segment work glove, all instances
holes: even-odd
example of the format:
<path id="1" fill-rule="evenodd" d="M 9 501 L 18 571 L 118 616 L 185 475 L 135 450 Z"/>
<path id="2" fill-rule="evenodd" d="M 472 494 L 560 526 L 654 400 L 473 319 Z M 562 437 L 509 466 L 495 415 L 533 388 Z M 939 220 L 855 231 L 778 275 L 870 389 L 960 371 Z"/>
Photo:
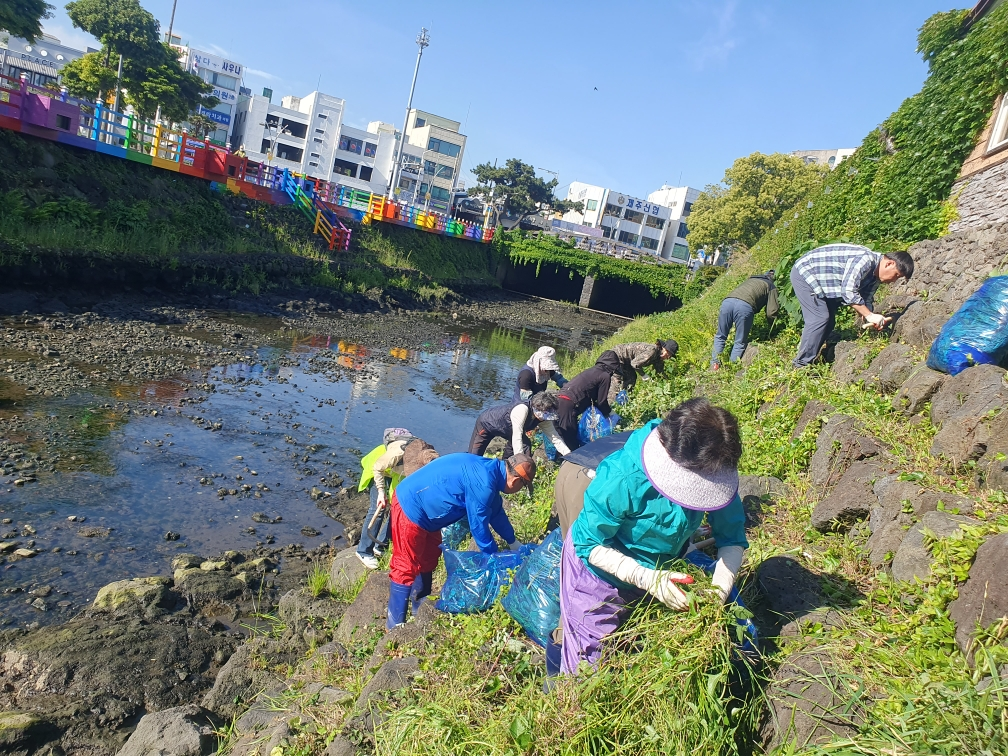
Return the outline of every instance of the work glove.
<path id="1" fill-rule="evenodd" d="M 386 495 L 383 491 L 379 491 L 377 497 L 376 512 L 383 512 L 387 507 Z"/>
<path id="2" fill-rule="evenodd" d="M 881 330 L 891 319 L 877 313 L 872 312 L 865 316 L 865 323 L 864 328 L 873 327 L 877 330 Z"/>
<path id="3" fill-rule="evenodd" d="M 632 558 L 614 549 L 602 546 L 595 546 L 589 556 L 589 562 L 594 566 L 612 575 L 618 579 L 647 592 L 669 608 L 680 611 L 688 609 L 690 605 L 689 597 L 677 587 L 676 583 L 689 584 L 694 581 L 690 576 L 682 573 L 653 569 L 641 566 Z"/>
<path id="4" fill-rule="evenodd" d="M 713 575 L 711 592 L 723 603 L 726 601 L 733 587 L 743 560 L 744 550 L 739 546 L 726 546 L 718 549 L 718 557 Z"/>
<path id="5" fill-rule="evenodd" d="M 512 542 L 508 544 L 508 549 L 511 551 L 518 551 L 522 544 L 516 540 L 516 541 Z"/>

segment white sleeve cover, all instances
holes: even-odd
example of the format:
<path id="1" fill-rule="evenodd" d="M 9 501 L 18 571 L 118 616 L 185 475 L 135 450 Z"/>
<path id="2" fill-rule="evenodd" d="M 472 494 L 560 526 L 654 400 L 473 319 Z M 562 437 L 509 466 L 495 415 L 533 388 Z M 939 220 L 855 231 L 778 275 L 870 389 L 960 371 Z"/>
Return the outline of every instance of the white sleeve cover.
<path id="1" fill-rule="evenodd" d="M 515 406 L 511 411 L 510 416 L 512 427 L 512 435 L 511 442 L 514 454 L 521 454 L 524 450 L 523 438 L 524 426 L 530 411 L 529 406 L 523 403 Z"/>
<path id="2" fill-rule="evenodd" d="M 716 563 L 712 582 L 723 603 L 727 599 L 733 587 L 744 557 L 744 551 L 742 547 L 733 545 L 724 547 L 718 549 L 718 559 Z"/>
<path id="3" fill-rule="evenodd" d="M 550 441 L 561 455 L 566 457 L 571 451 L 557 431 L 552 421 L 547 420 L 539 423 L 538 428 Z"/>
<path id="4" fill-rule="evenodd" d="M 648 592 L 668 607 L 679 610 L 689 609 L 690 602 L 686 595 L 670 580 L 686 577 L 685 574 L 651 569 L 640 565 L 632 558 L 614 549 L 600 545 L 593 548 L 588 561 L 594 566 L 612 575 L 622 581 Z"/>

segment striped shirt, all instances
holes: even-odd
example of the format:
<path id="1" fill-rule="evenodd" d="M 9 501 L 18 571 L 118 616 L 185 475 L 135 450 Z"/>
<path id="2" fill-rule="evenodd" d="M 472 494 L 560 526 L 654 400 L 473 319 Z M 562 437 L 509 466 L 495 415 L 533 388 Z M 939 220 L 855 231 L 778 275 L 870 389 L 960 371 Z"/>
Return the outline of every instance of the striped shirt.
<path id="1" fill-rule="evenodd" d="M 883 256 L 864 246 L 838 243 L 819 247 L 802 256 L 795 264 L 796 271 L 809 285 L 817 297 L 828 299 L 841 299 L 848 305 L 865 305 L 867 300 L 869 306 L 879 282 L 875 273 Z"/>

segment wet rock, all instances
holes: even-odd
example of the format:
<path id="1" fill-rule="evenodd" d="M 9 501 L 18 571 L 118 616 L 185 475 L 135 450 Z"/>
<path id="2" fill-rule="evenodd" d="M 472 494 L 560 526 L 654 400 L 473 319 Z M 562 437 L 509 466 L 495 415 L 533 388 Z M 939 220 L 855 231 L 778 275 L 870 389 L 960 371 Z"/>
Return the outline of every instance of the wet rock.
<path id="1" fill-rule="evenodd" d="M 892 574 L 895 579 L 908 582 L 918 579 L 926 583 L 930 578 L 931 566 L 934 561 L 929 549 L 924 545 L 924 529 L 930 530 L 939 538 L 945 538 L 956 532 L 961 526 L 977 524 L 977 520 L 934 511 L 925 513 L 918 524 L 910 528 L 903 539 L 893 559 Z"/>
<path id="2" fill-rule="evenodd" d="M 307 537 L 316 537 L 321 535 L 321 531 L 318 530 L 313 527 L 309 526 L 302 527 L 300 532 Z"/>
<path id="3" fill-rule="evenodd" d="M 854 418 L 846 415 L 834 415 L 828 421 L 817 436 L 816 449 L 810 464 L 810 477 L 813 484 L 818 487 L 826 488 L 836 483 L 851 464 L 858 461 L 873 459 L 878 463 L 885 450 L 877 440 L 862 432 L 860 426 Z"/>
<path id="4" fill-rule="evenodd" d="M 23 558 L 32 558 L 38 554 L 39 552 L 36 550 L 28 548 L 18 548 L 14 550 L 13 554 L 18 557 Z"/>
<path id="5" fill-rule="evenodd" d="M 174 541 L 178 541 L 181 536 L 179 533 L 169 530 L 164 534 L 164 540 L 169 542 Z"/>
<path id="6" fill-rule="evenodd" d="M 942 373 L 932 370 L 922 364 L 916 366 L 900 387 L 892 402 L 894 408 L 899 410 L 908 416 L 913 416 L 922 411 L 944 382 L 948 376 Z"/>
<path id="7" fill-rule="evenodd" d="M 200 569 L 204 571 L 214 571 L 227 569 L 229 565 L 226 560 L 204 560 L 199 566 Z"/>
<path id="8" fill-rule="evenodd" d="M 184 553 L 176 555 L 172 560 L 171 565 L 173 570 L 198 568 L 200 564 L 204 561 L 203 558 L 194 554 Z"/>
<path id="9" fill-rule="evenodd" d="M 33 713 L 12 710 L 8 711 L 0 711 L 0 750 L 6 753 L 31 753 L 36 746 L 40 746 L 43 739 L 50 729 L 46 722 Z"/>
<path id="10" fill-rule="evenodd" d="M 330 581 L 334 589 L 345 591 L 356 585 L 369 571 L 357 557 L 355 548 L 351 547 L 340 551 L 333 559 L 330 570 Z"/>
<path id="11" fill-rule="evenodd" d="M 848 688 L 827 653 L 812 651 L 792 655 L 778 669 L 768 689 L 767 696 L 769 717 L 762 732 L 766 753 L 791 744 L 796 752 L 808 746 L 825 743 L 835 738 L 855 736 L 865 716 L 865 702 L 852 706 Z"/>
<path id="12" fill-rule="evenodd" d="M 0 543 L 0 553 L 7 553 L 13 551 L 18 547 L 19 543 L 16 541 L 4 541 Z"/>
<path id="13" fill-rule="evenodd" d="M 110 533 L 112 529 L 107 527 L 88 526 L 80 529 L 76 532 L 78 536 L 86 538 L 107 537 Z"/>
<path id="14" fill-rule="evenodd" d="M 263 512 L 256 512 L 250 517 L 254 522 L 266 524 L 273 524 L 282 521 L 282 517 L 272 518 Z"/>
<path id="15" fill-rule="evenodd" d="M 956 641 L 964 654 L 968 653 L 973 636 L 978 626 L 985 629 L 993 623 L 1008 615 L 1008 582 L 1004 579 L 1008 568 L 1008 533 L 1003 533 L 989 538 L 980 546 L 966 582 L 959 588 L 958 596 L 949 606 L 949 613 L 956 626 Z"/>
<path id="16" fill-rule="evenodd" d="M 389 578 L 387 572 L 373 571 L 368 576 L 363 587 L 352 604 L 347 608 L 335 633 L 334 639 L 348 647 L 361 642 L 377 631 L 384 628 L 386 619 L 389 593 Z"/>
<path id="17" fill-rule="evenodd" d="M 842 383 L 847 384 L 860 380 L 863 372 L 867 367 L 870 350 L 869 346 L 853 342 L 842 341 L 836 344 L 834 352 L 835 356 L 832 368 L 833 376 Z"/>
<path id="18" fill-rule="evenodd" d="M 216 723 L 208 711 L 194 705 L 186 705 L 144 715 L 117 756 L 207 756 L 217 751 L 217 739 L 215 733 Z"/>
<path id="19" fill-rule="evenodd" d="M 246 588 L 245 584 L 233 577 L 227 571 L 206 571 L 201 570 L 187 570 L 180 576 L 176 573 L 176 590 L 185 595 L 191 605 L 201 608 L 217 606 L 228 602 L 241 596 Z"/>
<path id="20" fill-rule="evenodd" d="M 96 612 L 113 612 L 118 613 L 133 612 L 148 614 L 160 608 L 166 608 L 170 605 L 174 605 L 174 600 L 168 589 L 172 581 L 163 577 L 147 577 L 114 582 L 105 586 L 98 591 L 91 608 Z"/>

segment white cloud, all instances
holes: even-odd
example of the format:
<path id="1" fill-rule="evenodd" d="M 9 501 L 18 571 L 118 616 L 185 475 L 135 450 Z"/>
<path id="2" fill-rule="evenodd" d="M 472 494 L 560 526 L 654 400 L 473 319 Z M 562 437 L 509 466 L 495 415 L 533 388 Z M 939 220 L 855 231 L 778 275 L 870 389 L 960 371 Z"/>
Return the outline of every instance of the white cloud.
<path id="1" fill-rule="evenodd" d="M 70 25 L 65 24 L 58 22 L 43 22 L 43 32 L 56 38 L 65 46 L 83 51 L 90 47 L 97 49 L 101 47 L 100 43 L 92 36 Z"/>
<path id="2" fill-rule="evenodd" d="M 701 70 L 711 63 L 717 64 L 725 62 L 738 43 L 736 36 L 736 18 L 737 0 L 728 0 L 720 7 L 709 8 L 713 13 L 712 23 L 696 42 L 693 46 L 692 62 L 695 69 Z"/>
<path id="3" fill-rule="evenodd" d="M 280 81 L 281 77 L 276 76 L 266 72 L 245 66 L 245 73 L 251 75 L 271 81 Z"/>

